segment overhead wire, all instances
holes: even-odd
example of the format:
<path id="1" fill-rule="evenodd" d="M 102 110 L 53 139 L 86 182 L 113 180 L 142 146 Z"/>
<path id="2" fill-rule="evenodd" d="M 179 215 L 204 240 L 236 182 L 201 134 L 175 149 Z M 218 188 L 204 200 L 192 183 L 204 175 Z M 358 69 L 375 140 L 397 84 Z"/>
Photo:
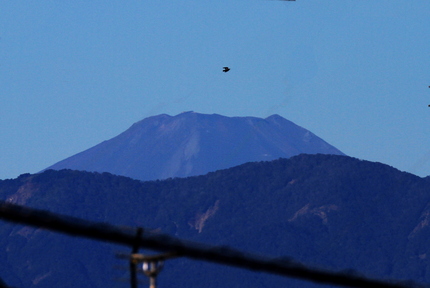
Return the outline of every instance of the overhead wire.
<path id="1" fill-rule="evenodd" d="M 50 230 L 75 236 L 95 239 L 133 247 L 133 251 L 142 248 L 160 251 L 174 252 L 179 256 L 242 268 L 285 276 L 323 284 L 328 284 L 352 287 L 383 288 L 391 288 L 424 287 L 412 282 L 400 282 L 376 280 L 354 275 L 311 268 L 293 261 L 275 259 L 242 252 L 228 247 L 212 246 L 183 240 L 163 234 L 145 233 L 143 228 L 131 229 L 126 229 L 109 224 L 89 221 L 73 217 L 61 215 L 41 210 L 29 208 L 6 202 L 0 200 L 0 219 L 17 223 L 45 228 Z"/>

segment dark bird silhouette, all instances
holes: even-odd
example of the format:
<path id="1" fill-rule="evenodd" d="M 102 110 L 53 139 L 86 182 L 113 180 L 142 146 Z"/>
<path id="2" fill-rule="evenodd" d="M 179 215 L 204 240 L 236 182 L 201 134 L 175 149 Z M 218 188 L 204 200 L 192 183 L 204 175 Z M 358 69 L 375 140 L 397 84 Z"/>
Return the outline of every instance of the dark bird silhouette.
<path id="1" fill-rule="evenodd" d="M 231 69 L 229 67 L 223 67 L 223 72 L 227 72 Z"/>

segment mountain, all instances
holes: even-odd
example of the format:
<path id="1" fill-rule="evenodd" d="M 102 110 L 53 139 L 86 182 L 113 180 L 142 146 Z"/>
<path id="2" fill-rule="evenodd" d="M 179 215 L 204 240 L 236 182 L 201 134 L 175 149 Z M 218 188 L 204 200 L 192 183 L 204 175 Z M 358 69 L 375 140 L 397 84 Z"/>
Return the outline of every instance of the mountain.
<path id="1" fill-rule="evenodd" d="M 186 112 L 175 116 L 171 116 L 164 114 L 147 118 L 134 124 L 126 131 L 111 139 L 48 167 L 55 170 L 68 169 L 81 170 L 95 172 L 108 172 L 141 180 L 150 180 L 202 175 L 212 171 L 233 167 L 247 162 L 269 160 L 273 160 L 281 157 L 286 158 L 303 153 L 312 154 L 318 153 L 343 155 L 344 154 L 309 131 L 277 115 L 273 115 L 264 119 L 253 117 L 227 117 L 215 114 L 209 115 L 190 112 Z"/>
<path id="2" fill-rule="evenodd" d="M 430 247 L 427 242 L 430 237 L 430 179 L 403 172 L 386 165 L 338 155 L 309 155 L 303 154 L 286 159 L 250 163 L 200 176 L 143 182 L 107 173 L 95 173 L 67 170 L 56 171 L 50 170 L 35 175 L 25 174 L 15 179 L 0 181 L 0 199 L 19 204 L 94 221 L 105 222 L 125 227 L 145 227 L 145 233 L 164 233 L 184 239 L 217 245 L 225 245 L 245 251 L 280 258 L 291 258 L 307 265 L 386 279 L 411 279 L 423 283 L 430 282 Z M 7 283 L 16 287 L 128 287 L 128 273 L 126 260 L 116 259 L 115 252 L 130 252 L 131 248 L 67 236 L 35 228 L 0 222 L 0 276 Z M 306 288 L 329 287 L 296 280 L 181 258 L 166 261 L 165 267 L 158 277 L 159 287 L 278 287 Z"/>

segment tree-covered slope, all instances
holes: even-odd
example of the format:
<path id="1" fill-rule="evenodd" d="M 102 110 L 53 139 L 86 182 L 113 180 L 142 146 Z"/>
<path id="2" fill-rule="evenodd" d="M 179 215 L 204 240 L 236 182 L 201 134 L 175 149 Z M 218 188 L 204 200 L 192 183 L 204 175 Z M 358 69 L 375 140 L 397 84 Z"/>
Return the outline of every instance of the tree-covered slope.
<path id="1" fill-rule="evenodd" d="M 363 161 L 345 156 L 304 154 L 288 159 L 244 164 L 233 168 L 213 172 L 203 176 L 144 182 L 105 173 L 92 173 L 67 170 L 57 171 L 50 170 L 36 175 L 25 174 L 16 179 L 0 181 L 0 197 L 11 202 L 95 221 L 112 223 L 117 225 L 146 227 L 152 233 L 163 232 L 180 238 L 218 245 L 227 245 L 245 251 L 277 257 L 290 257 L 308 265 L 337 270 L 353 270 L 373 277 L 411 279 L 421 282 L 430 282 L 430 275 L 428 270 L 430 207 L 429 181 L 382 164 Z M 116 269 L 117 265 L 127 268 L 126 261 L 115 259 L 114 251 L 129 251 L 130 247 L 123 247 L 65 236 L 42 230 L 2 222 L 0 226 L 1 243 L 0 260 L 0 275 L 8 284 L 20 287 L 129 287 L 127 282 L 114 280 L 127 277 L 127 270 Z M 160 287 L 176 286 L 183 287 L 216 287 L 222 286 L 237 287 L 314 287 L 314 285 L 273 276 L 179 258 L 168 262 L 159 279 Z"/>

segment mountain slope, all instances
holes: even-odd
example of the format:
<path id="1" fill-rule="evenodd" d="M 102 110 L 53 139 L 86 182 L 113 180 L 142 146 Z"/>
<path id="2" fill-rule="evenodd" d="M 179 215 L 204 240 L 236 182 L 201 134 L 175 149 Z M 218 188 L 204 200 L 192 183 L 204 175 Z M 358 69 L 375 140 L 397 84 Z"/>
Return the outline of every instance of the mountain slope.
<path id="1" fill-rule="evenodd" d="M 250 117 L 227 117 L 215 114 L 209 115 L 190 112 L 186 112 L 176 116 L 160 115 L 148 118 L 136 123 L 120 135 L 48 167 L 55 170 L 68 169 L 102 172 L 108 172 L 141 180 L 165 179 L 171 177 L 183 177 L 206 174 L 211 171 L 228 168 L 248 162 L 267 160 L 272 160 L 282 157 L 286 158 L 303 153 L 312 154 L 318 153 L 343 155 L 344 154 L 310 132 L 277 115 L 273 115 L 265 119 Z"/>
<path id="2" fill-rule="evenodd" d="M 430 180 L 400 171 L 383 164 L 364 161 L 344 156 L 318 154 L 297 156 L 268 162 L 249 163 L 201 176 L 157 181 L 142 182 L 106 173 L 101 174 L 66 170 L 58 171 L 51 170 L 35 175 L 23 175 L 16 179 L 0 181 L 0 197 L 9 201 L 95 221 L 127 226 L 142 226 L 155 233 L 159 231 L 185 239 L 219 245 L 227 245 L 245 251 L 277 257 L 290 257 L 306 264 L 328 269 L 356 271 L 372 277 L 410 279 L 421 282 L 430 282 L 429 248 Z M 3 223 L 0 227 L 0 238 L 4 249 L 0 250 L 0 275 L 8 284 L 20 287 L 128 287 L 128 283 L 112 282 L 113 278 L 127 277 L 127 270 L 114 270 L 115 266 L 127 266 L 124 260 L 114 259 L 114 252 L 131 250 L 104 243 L 78 239 L 28 227 Z M 321 287 L 316 285 L 248 271 L 179 258 L 168 262 L 159 277 L 159 287 L 201 287 L 203 282 L 207 288 L 224 286 L 237 287 Z"/>

